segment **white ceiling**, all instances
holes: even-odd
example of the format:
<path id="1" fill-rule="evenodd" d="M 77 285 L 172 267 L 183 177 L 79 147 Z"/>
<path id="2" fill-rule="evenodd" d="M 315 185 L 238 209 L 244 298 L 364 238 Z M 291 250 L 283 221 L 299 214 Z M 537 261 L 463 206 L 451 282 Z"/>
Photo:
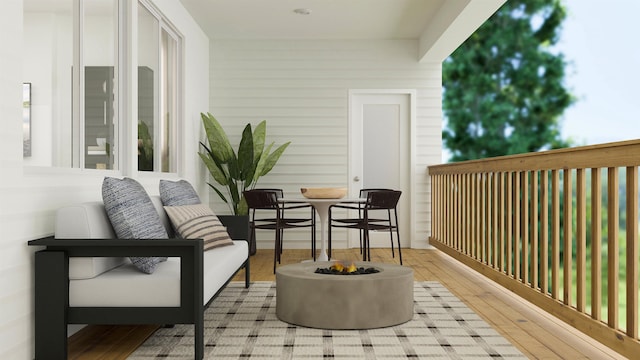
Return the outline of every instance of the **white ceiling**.
<path id="1" fill-rule="evenodd" d="M 418 39 L 446 0 L 180 0 L 197 22 L 211 39 Z M 306 15 L 295 14 L 294 9 L 310 9 L 312 14 Z"/>
<path id="2" fill-rule="evenodd" d="M 210 39 L 260 39 L 361 40 L 413 39 L 418 40 L 419 54 L 418 61 L 443 61 L 452 52 L 507 0 L 180 0 L 185 7 Z M 310 15 L 295 14 L 294 9 L 309 9 Z"/>

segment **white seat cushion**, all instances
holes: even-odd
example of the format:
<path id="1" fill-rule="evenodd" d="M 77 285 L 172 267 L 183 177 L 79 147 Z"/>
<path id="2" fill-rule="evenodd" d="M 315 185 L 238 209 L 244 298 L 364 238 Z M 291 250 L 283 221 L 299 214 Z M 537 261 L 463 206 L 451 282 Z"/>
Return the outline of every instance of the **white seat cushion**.
<path id="1" fill-rule="evenodd" d="M 90 279 L 71 280 L 69 286 L 69 302 L 71 307 L 173 307 L 180 306 L 180 263 L 179 258 L 170 258 L 167 262 L 160 263 L 153 274 L 144 274 L 129 263 Z M 245 240 L 234 241 L 234 246 L 229 246 L 217 248 L 204 252 L 203 276 L 204 280 L 204 293 L 203 304 L 207 303 L 211 298 L 246 260 L 248 256 L 248 246 Z"/>

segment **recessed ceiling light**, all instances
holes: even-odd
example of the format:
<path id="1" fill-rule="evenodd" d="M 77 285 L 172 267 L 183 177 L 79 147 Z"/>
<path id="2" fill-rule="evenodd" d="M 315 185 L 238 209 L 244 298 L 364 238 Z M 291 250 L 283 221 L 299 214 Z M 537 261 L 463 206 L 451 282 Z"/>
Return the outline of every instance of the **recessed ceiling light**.
<path id="1" fill-rule="evenodd" d="M 294 9 L 293 12 L 300 15 L 310 15 L 312 11 L 310 9 L 306 8 L 297 8 L 299 9 Z"/>

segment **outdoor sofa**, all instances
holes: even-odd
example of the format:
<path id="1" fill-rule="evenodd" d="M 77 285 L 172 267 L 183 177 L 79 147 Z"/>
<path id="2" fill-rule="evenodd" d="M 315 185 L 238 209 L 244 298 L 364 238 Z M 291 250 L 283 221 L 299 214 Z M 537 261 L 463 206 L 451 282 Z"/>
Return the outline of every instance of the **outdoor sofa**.
<path id="1" fill-rule="evenodd" d="M 35 359 L 67 359 L 67 324 L 194 324 L 194 359 L 202 359 L 204 352 L 204 310 L 241 269 L 245 268 L 245 286 L 249 287 L 250 281 L 248 245 L 246 239 L 232 240 L 233 246 L 221 246 L 206 250 L 205 240 L 197 239 L 166 238 L 162 239 L 125 239 L 117 237 L 103 202 L 90 202 L 63 207 L 57 211 L 55 236 L 31 241 L 29 245 L 47 247 L 35 253 Z M 174 230 L 159 196 L 151 196 L 151 201 L 169 238 Z M 160 258 L 168 260 L 158 262 L 152 274 L 141 272 L 130 259 L 143 259 Z"/>

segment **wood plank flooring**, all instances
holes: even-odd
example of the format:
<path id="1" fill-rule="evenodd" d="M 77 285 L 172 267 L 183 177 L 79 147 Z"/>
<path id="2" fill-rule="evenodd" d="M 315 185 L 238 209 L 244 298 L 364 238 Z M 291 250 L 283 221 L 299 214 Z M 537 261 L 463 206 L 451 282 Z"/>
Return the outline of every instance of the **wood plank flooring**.
<path id="1" fill-rule="evenodd" d="M 403 257 L 404 265 L 413 267 L 415 281 L 439 281 L 464 302 L 527 356 L 532 359 L 625 359 L 623 357 L 603 346 L 557 319 L 469 269 L 438 250 L 403 249 Z M 126 359 L 157 327 L 148 325 L 132 326 L 115 326 L 91 325 L 72 336 L 69 341 L 69 359 L 98 359 L 113 360 Z M 259 250 L 257 254 L 251 258 L 251 281 L 274 281 L 276 276 L 272 273 L 273 255 L 272 250 Z M 295 263 L 310 257 L 309 250 L 284 250 L 282 264 Z M 390 249 L 372 249 L 372 262 L 398 263 L 397 255 L 393 260 Z M 348 250 L 334 250 L 333 257 L 348 262 L 361 259 L 358 249 Z M 244 281 L 244 272 L 235 277 L 237 281 Z"/>

